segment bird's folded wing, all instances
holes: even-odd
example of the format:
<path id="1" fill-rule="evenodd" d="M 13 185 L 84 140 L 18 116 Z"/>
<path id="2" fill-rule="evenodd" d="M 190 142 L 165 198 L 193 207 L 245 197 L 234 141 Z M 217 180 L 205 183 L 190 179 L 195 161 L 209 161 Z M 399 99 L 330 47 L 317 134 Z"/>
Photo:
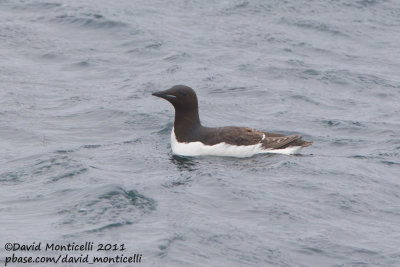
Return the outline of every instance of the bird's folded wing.
<path id="1" fill-rule="evenodd" d="M 213 134 L 213 139 L 215 139 L 215 143 L 224 142 L 228 144 L 240 146 L 243 145 L 253 145 L 261 143 L 261 140 L 265 137 L 264 133 L 251 128 L 243 127 L 221 127 L 216 130 Z"/>
<path id="2" fill-rule="evenodd" d="M 206 135 L 207 139 L 207 144 L 212 145 L 223 142 L 228 144 L 233 145 L 241 146 L 262 144 L 263 149 L 274 149 L 283 147 L 296 140 L 300 139 L 302 137 L 299 135 L 294 135 L 284 136 L 280 134 L 276 134 L 265 132 L 259 131 L 252 128 L 242 127 L 220 127 L 214 131 L 210 132 Z"/>
<path id="3" fill-rule="evenodd" d="M 263 148 L 268 149 L 274 149 L 282 147 L 292 142 L 301 138 L 301 136 L 299 135 L 288 135 L 290 136 L 274 137 L 266 137 L 263 141 L 262 139 L 262 144 Z"/>

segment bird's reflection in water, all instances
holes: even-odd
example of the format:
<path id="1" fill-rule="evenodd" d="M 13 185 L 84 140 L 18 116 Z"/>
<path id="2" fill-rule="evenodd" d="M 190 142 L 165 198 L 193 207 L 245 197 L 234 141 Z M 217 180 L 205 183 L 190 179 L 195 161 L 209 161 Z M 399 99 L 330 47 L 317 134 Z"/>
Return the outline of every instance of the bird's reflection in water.
<path id="1" fill-rule="evenodd" d="M 170 157 L 170 161 L 177 166 L 178 169 L 182 171 L 193 171 L 197 170 L 197 161 L 194 159 L 190 157 L 179 156 L 177 155 L 173 155 Z"/>
<path id="2" fill-rule="evenodd" d="M 198 170 L 197 165 L 197 161 L 192 158 L 174 155 L 170 156 L 170 161 L 178 168 L 180 175 L 180 177 L 168 182 L 169 183 L 162 185 L 168 188 L 170 188 L 178 186 L 183 186 L 189 184 L 193 179 L 194 174 L 190 172 L 192 172 Z"/>

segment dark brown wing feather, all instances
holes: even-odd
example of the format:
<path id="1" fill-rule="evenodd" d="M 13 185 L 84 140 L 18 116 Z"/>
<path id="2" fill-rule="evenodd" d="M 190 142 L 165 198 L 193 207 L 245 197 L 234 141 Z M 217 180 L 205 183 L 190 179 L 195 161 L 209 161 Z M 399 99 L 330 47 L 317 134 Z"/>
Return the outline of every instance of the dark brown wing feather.
<path id="1" fill-rule="evenodd" d="M 207 138 L 208 140 L 213 139 L 212 143 L 214 144 L 222 142 L 233 145 L 253 145 L 261 143 L 264 148 L 271 149 L 282 147 L 297 139 L 301 139 L 299 135 L 293 135 L 287 136 L 259 131 L 252 128 L 244 127 L 219 127 L 221 128 L 216 128 L 212 135 L 208 135 Z"/>
<path id="2" fill-rule="evenodd" d="M 252 145 L 260 143 L 263 136 L 263 132 L 250 128 L 244 127 L 221 127 L 216 129 L 215 134 L 216 142 L 214 143 L 224 142 L 228 144 L 235 145 Z"/>
<path id="3" fill-rule="evenodd" d="M 272 137 L 265 137 L 265 139 L 261 141 L 263 148 L 268 149 L 275 149 L 285 147 L 289 144 L 296 140 L 300 139 L 302 137 L 299 135 L 288 135 L 290 136 Z"/>
<path id="4" fill-rule="evenodd" d="M 287 136 L 280 134 L 271 133 L 259 131 L 252 128 L 244 127 L 231 127 L 209 128 L 204 127 L 201 136 L 202 136 L 201 140 L 204 144 L 209 145 L 214 145 L 223 142 L 233 145 L 242 146 L 260 144 L 262 144 L 262 148 L 269 149 L 285 148 L 289 146 L 308 146 L 312 144 L 312 142 L 308 142 L 301 140 L 301 135 L 291 135 Z"/>

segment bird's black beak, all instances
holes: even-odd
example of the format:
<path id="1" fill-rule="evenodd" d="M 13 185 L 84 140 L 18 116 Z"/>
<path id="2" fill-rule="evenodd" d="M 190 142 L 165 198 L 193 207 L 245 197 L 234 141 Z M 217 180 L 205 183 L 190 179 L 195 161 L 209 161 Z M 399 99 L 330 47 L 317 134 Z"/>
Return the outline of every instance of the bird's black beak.
<path id="1" fill-rule="evenodd" d="M 177 97 L 171 94 L 166 93 L 168 92 L 163 91 L 159 91 L 159 92 L 152 93 L 153 96 L 157 96 L 158 97 L 163 98 L 169 101 L 174 99 Z"/>

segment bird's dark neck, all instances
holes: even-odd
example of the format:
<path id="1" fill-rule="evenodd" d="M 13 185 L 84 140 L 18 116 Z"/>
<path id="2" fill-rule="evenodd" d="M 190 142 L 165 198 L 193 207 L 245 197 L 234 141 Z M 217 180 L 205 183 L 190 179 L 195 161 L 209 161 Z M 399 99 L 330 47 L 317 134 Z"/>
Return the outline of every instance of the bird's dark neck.
<path id="1" fill-rule="evenodd" d="M 184 110 L 175 110 L 175 115 L 174 128 L 176 137 L 178 141 L 183 142 L 189 142 L 194 133 L 195 130 L 202 127 L 200 122 L 199 115 L 197 107 L 196 109 Z"/>

